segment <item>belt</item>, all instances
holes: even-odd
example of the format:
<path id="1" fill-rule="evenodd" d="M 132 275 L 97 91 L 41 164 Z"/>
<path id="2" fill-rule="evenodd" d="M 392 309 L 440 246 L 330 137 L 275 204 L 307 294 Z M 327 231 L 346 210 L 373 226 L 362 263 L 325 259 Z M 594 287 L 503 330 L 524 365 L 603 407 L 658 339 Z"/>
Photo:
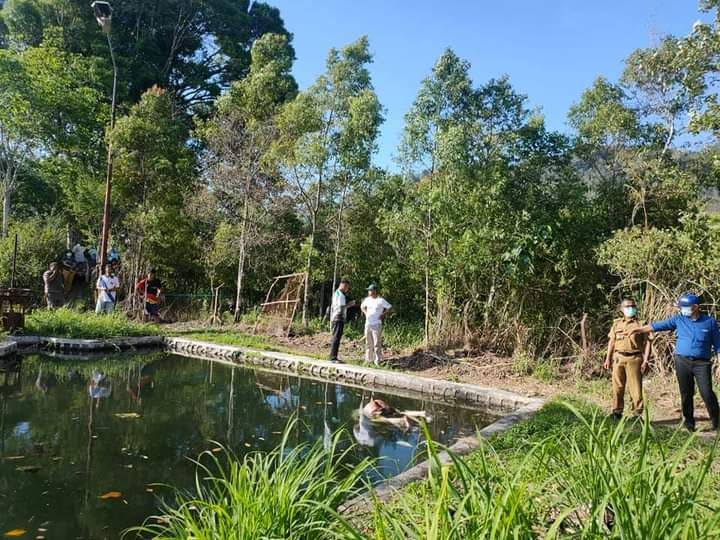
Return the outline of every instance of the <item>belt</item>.
<path id="1" fill-rule="evenodd" d="M 624 356 L 640 356 L 642 353 L 639 351 L 635 352 L 631 352 L 615 351 L 618 354 Z"/>

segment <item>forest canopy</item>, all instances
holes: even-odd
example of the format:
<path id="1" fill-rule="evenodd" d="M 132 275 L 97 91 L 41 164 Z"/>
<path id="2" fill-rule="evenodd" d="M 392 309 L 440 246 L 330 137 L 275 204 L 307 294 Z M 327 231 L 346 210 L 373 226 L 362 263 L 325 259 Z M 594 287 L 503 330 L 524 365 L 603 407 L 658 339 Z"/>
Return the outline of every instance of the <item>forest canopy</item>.
<path id="1" fill-rule="evenodd" d="M 541 356 L 573 348 L 580 318 L 605 322 L 623 294 L 635 295 L 647 318 L 664 316 L 678 293 L 689 288 L 703 294 L 711 308 L 720 294 L 720 272 L 711 248 L 720 238 L 716 193 L 720 183 L 718 76 L 720 71 L 720 19 L 717 0 L 706 0 L 699 7 L 713 15 L 710 23 L 697 22 L 687 35 L 662 37 L 654 47 L 629 52 L 618 81 L 600 77 L 576 99 L 568 114 L 569 133 L 555 132 L 504 74 L 486 81 L 472 81 L 469 63 L 450 49 L 428 62 L 428 70 L 405 117 L 398 172 L 381 169 L 374 161 L 384 110 L 370 73 L 375 51 L 365 35 L 328 52 L 324 71 L 305 89 L 293 79 L 293 38 L 277 9 L 263 2 L 216 0 L 115 1 L 109 41 L 100 30 L 85 0 L 6 0 L 0 11 L 0 187 L 3 197 L 0 279 L 7 283 L 14 233 L 18 233 L 23 258 L 15 282 L 37 290 L 47 264 L 72 244 L 99 245 L 108 147 L 115 160 L 110 242 L 135 275 L 157 266 L 171 289 L 192 295 L 224 283 L 228 310 L 238 316 L 262 300 L 273 275 L 307 272 L 301 321 L 323 315 L 331 292 L 343 275 L 359 285 L 377 281 L 402 319 L 422 325 L 427 344 L 481 346 L 505 352 L 524 351 Z M 117 122 L 109 131 L 112 72 L 108 43 L 112 43 L 119 67 Z"/>

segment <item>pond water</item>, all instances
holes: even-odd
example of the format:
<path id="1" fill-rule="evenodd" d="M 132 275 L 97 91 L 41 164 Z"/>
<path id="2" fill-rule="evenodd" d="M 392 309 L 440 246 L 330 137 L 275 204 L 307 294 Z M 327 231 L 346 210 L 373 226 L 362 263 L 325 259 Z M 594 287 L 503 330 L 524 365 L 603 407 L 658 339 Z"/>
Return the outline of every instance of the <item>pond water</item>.
<path id="1" fill-rule="evenodd" d="M 31 356 L 0 367 L 0 535 L 16 529 L 25 530 L 24 538 L 118 538 L 124 528 L 138 524 L 157 511 L 159 497 L 171 498 L 170 489 L 151 485 L 156 483 L 192 488 L 195 468 L 188 458 L 196 458 L 201 451 L 217 448 L 216 441 L 233 449 L 239 456 L 249 451 L 268 450 L 276 446 L 289 419 L 295 414 L 300 420 L 290 438 L 291 444 L 322 439 L 343 427 L 359 442 L 358 458 L 369 455 L 380 459 L 372 480 L 396 474 L 413 463 L 423 438 L 416 427 L 405 431 L 392 427 L 378 427 L 360 420 L 359 409 L 372 397 L 368 391 L 286 375 L 163 354 L 155 354 L 84 362 Z M 429 427 L 434 439 L 447 444 L 490 423 L 494 419 L 477 411 L 375 393 L 371 394 L 405 410 L 424 410 L 433 417 Z"/>

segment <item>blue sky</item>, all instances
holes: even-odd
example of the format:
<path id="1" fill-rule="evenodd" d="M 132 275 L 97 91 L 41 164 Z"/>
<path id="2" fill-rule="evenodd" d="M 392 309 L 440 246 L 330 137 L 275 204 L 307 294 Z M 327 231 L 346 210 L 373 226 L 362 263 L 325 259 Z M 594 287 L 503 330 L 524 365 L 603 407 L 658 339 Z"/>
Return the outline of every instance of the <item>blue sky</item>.
<path id="1" fill-rule="evenodd" d="M 699 12 L 697 0 L 516 0 L 512 1 L 466 0 L 428 1 L 424 0 L 265 0 L 279 8 L 289 31 L 293 33 L 297 59 L 293 70 L 301 88 L 307 88 L 323 70 L 327 51 L 332 47 L 340 47 L 364 34 L 368 36 L 374 56 L 371 72 L 375 88 L 386 111 L 376 162 L 383 167 L 397 168 L 392 160 L 402 133 L 404 115 L 411 105 L 422 79 L 428 75 L 435 61 L 446 47 L 452 47 L 459 56 L 472 62 L 471 74 L 476 85 L 506 73 L 516 90 L 528 96 L 529 105 L 542 111 L 550 128 L 567 132 L 566 115 L 569 108 L 599 74 L 616 81 L 622 70 L 623 60 L 636 48 L 654 45 L 663 34 L 686 35 L 698 19 L 709 20 L 708 16 Z"/>

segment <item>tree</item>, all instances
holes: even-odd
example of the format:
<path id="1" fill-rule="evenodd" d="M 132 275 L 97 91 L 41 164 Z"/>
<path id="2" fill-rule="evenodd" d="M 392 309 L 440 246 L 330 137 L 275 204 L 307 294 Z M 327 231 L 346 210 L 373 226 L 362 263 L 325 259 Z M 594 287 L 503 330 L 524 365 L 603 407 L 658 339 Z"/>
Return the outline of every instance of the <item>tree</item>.
<path id="1" fill-rule="evenodd" d="M 188 254 L 198 251 L 193 239 L 192 227 L 184 211 L 184 199 L 194 190 L 197 179 L 197 169 L 194 153 L 187 143 L 189 132 L 185 117 L 181 114 L 173 95 L 162 89 L 155 87 L 145 93 L 138 104 L 132 107 L 128 115 L 118 119 L 111 134 L 115 158 L 114 221 L 115 241 L 124 236 L 130 244 L 128 252 L 134 255 L 132 263 L 133 278 L 137 277 L 148 263 L 165 268 L 178 280 L 182 279 L 184 267 L 191 269 L 199 265 L 198 258 L 176 256 L 181 253 Z"/>
<path id="2" fill-rule="evenodd" d="M 106 113 L 98 89 L 100 83 L 94 62 L 58 49 L 53 39 L 38 46 L 17 52 L 12 50 L 0 50 L 0 171 L 3 189 L 3 234 L 6 233 L 12 210 L 12 199 L 21 170 L 40 153 L 46 160 L 54 160 L 57 168 L 75 162 L 82 162 L 86 167 L 99 155 L 102 139 L 101 127 Z"/>
<path id="3" fill-rule="evenodd" d="M 431 75 L 423 81 L 415 101 L 405 119 L 406 124 L 400 152 L 402 159 L 410 171 L 424 176 L 423 183 L 427 184 L 429 193 L 433 190 L 433 182 L 438 171 L 443 169 L 440 159 L 442 137 L 454 126 L 460 125 L 469 118 L 473 95 L 472 83 L 469 77 L 469 63 L 461 60 L 452 50 L 448 49 L 440 57 L 433 68 Z M 406 218 L 408 225 L 414 223 L 424 236 L 425 325 L 424 330 L 426 344 L 430 343 L 431 303 L 432 292 L 431 275 L 431 266 L 433 259 L 433 244 L 434 222 L 433 210 L 429 203 L 429 199 L 417 200 L 419 213 L 412 211 Z"/>
<path id="4" fill-rule="evenodd" d="M 293 55 L 290 39 L 278 10 L 264 3 L 247 0 L 165 0 L 154 2 L 135 0 L 113 1 L 112 38 L 121 70 L 120 99 L 128 103 L 136 102 L 146 89 L 157 85 L 173 92 L 184 107 L 212 105 L 215 98 L 233 81 L 244 77 L 249 70 L 251 43 L 266 33 L 285 34 L 288 54 Z M 8 27 L 7 39 L 24 47 L 40 44 L 50 29 L 59 27 L 65 51 L 108 59 L 106 41 L 93 17 L 92 11 L 85 0 L 9 0 L 2 10 L 2 17 Z"/>
<path id="5" fill-rule="evenodd" d="M 328 55 L 325 71 L 308 90 L 300 93 L 279 112 L 277 122 L 279 137 L 273 148 L 273 156 L 291 185 L 306 213 L 309 231 L 305 247 L 305 266 L 306 278 L 303 302 L 302 324 L 307 326 L 310 292 L 313 281 L 314 260 L 321 224 L 319 219 L 328 197 L 328 184 L 339 177 L 348 182 L 366 165 L 373 148 L 380 119 L 380 106 L 373 92 L 367 67 L 371 59 L 367 37 L 362 37 L 340 50 L 332 49 Z"/>
<path id="6" fill-rule="evenodd" d="M 4 51 L 0 51 L 0 180 L 2 184 L 3 207 L 2 230 L 2 237 L 7 236 L 11 212 L 12 196 L 16 188 L 19 175 L 21 170 L 29 161 L 38 144 L 35 132 L 35 125 L 30 116 L 31 105 L 26 97 L 30 86 L 20 62 L 10 54 Z"/>
<path id="7" fill-rule="evenodd" d="M 206 165 L 210 185 L 222 203 L 231 222 L 239 222 L 238 260 L 236 284 L 235 321 L 239 321 L 243 305 L 243 289 L 247 254 L 250 242 L 250 236 L 254 234 L 256 243 L 259 239 L 257 227 L 260 223 L 259 219 L 251 219 L 251 213 L 256 214 L 267 200 L 270 193 L 278 191 L 278 178 L 266 157 L 272 143 L 276 137 L 274 116 L 281 105 L 294 97 L 297 90 L 296 84 L 290 72 L 292 65 L 292 57 L 289 53 L 286 36 L 267 33 L 253 44 L 251 70 L 247 77 L 233 84 L 228 94 L 219 100 L 217 113 L 201 130 L 207 144 Z"/>

